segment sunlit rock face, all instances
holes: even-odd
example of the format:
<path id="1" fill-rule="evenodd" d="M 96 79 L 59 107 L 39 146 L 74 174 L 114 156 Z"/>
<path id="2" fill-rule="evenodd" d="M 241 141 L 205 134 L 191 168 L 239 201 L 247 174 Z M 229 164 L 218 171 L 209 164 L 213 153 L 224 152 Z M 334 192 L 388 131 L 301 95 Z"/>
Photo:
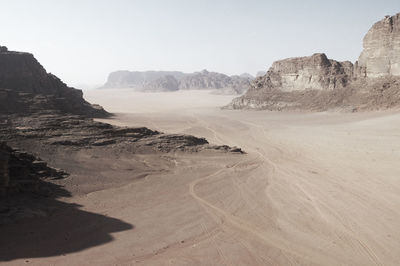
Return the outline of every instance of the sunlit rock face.
<path id="1" fill-rule="evenodd" d="M 389 75 L 400 76 L 400 13 L 393 16 L 387 16 L 373 25 L 364 38 L 363 45 L 364 48 L 358 60 L 359 75 L 362 77 L 368 77 L 375 78 Z"/>
<path id="2" fill-rule="evenodd" d="M 309 90 L 326 90 L 345 87 L 353 75 L 353 64 L 350 62 L 339 62 L 334 60 L 328 59 L 326 55 L 321 53 L 319 53 L 306 57 L 299 57 L 286 59 L 274 62 L 272 66 L 265 76 L 258 78 L 255 82 L 256 87 L 262 87 L 266 89 L 278 89 L 282 91 Z"/>

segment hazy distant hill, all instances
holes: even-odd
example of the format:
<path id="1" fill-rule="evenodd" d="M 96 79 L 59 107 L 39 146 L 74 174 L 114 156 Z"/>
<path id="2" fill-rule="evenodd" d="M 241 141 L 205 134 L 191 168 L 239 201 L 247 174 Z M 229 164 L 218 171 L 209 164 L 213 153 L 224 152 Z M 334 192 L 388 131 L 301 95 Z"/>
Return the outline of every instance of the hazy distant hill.
<path id="1" fill-rule="evenodd" d="M 133 71 L 117 71 L 110 74 L 106 82 L 102 88 L 131 88 L 137 91 L 153 92 L 162 91 L 191 90 L 192 89 L 203 89 L 218 90 L 219 93 L 230 94 L 242 94 L 247 90 L 253 77 L 248 74 L 243 74 L 239 76 L 230 76 L 220 73 L 203 70 L 204 71 L 192 73 L 185 73 L 177 71 L 147 71 L 143 72 Z"/>

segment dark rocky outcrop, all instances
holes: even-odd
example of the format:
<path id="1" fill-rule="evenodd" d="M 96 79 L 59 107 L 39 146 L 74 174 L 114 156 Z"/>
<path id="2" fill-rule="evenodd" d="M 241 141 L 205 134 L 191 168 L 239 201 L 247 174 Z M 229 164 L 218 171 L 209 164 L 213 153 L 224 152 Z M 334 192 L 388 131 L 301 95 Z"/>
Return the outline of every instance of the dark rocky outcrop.
<path id="1" fill-rule="evenodd" d="M 104 117 L 109 114 L 99 106 L 92 105 L 85 101 L 83 97 L 82 91 L 69 87 L 58 78 L 47 72 L 34 57 L 32 54 L 28 53 L 9 51 L 6 47 L 0 47 L 0 113 L 4 114 L 23 113 L 31 113 L 43 111 L 78 114 L 93 117 Z"/>
<path id="2" fill-rule="evenodd" d="M 275 62 L 265 75 L 255 79 L 246 94 L 233 100 L 226 108 L 237 109 L 297 110 L 310 110 L 321 111 L 335 109 L 355 111 L 360 110 L 370 110 L 400 107 L 400 13 L 392 17 L 388 16 L 373 25 L 364 39 L 364 48 L 358 61 L 354 65 L 350 62 L 340 62 L 327 58 L 325 54 L 316 54 L 306 57 L 291 58 Z"/>
<path id="3" fill-rule="evenodd" d="M 9 142 L 17 145 L 25 143 L 35 143 L 34 145 L 41 145 L 57 147 L 69 147 L 78 149 L 105 146 L 109 147 L 113 145 L 117 148 L 129 148 L 132 153 L 143 153 L 181 151 L 199 151 L 209 149 L 220 150 L 219 146 L 210 145 L 206 139 L 188 135 L 170 134 L 166 134 L 143 127 L 135 128 L 113 126 L 109 124 L 94 121 L 85 117 L 74 115 L 68 115 L 64 116 L 49 114 L 41 114 L 23 117 L 19 116 L 7 117 L 0 117 L 0 122 L 3 121 L 3 125 L 0 129 L 0 140 Z M 230 152 L 238 152 L 237 147 L 224 150 Z"/>
<path id="4" fill-rule="evenodd" d="M 27 192 L 30 193 L 38 193 L 40 190 L 40 181 L 49 178 L 62 178 L 68 175 L 64 171 L 49 167 L 47 163 L 29 153 L 13 149 L 3 142 L 0 142 L 0 196 L 4 196 L 12 194 Z"/>

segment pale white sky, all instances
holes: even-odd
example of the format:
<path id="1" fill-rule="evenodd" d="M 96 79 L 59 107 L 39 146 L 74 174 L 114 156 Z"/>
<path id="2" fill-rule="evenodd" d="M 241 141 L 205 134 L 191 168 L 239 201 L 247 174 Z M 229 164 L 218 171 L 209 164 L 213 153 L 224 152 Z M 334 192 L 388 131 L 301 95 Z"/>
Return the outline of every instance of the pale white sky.
<path id="1" fill-rule="evenodd" d="M 316 52 L 325 52 L 329 58 L 356 61 L 362 48 L 362 38 L 375 21 L 382 19 L 386 15 L 391 15 L 400 12 L 400 0 L 329 1 L 305 0 L 300 1 L 278 0 L 273 1 L 265 0 L 119 0 L 107 1 L 103 0 L 0 0 L 0 45 L 6 45 L 12 50 L 27 51 L 33 53 L 46 69 L 58 76 L 69 85 L 92 84 L 103 84 L 109 73 L 116 70 L 176 70 L 191 72 L 205 69 L 231 74 L 250 73 L 254 75 L 257 70 L 267 70 L 273 61 L 287 57 L 311 55 Z"/>

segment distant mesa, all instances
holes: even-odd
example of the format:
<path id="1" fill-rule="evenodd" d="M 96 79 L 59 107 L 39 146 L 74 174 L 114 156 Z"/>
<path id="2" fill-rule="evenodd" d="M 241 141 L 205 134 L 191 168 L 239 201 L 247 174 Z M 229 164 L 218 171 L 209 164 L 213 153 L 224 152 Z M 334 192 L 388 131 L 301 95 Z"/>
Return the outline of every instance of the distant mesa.
<path id="1" fill-rule="evenodd" d="M 92 105 L 84 100 L 82 91 L 68 86 L 53 74 L 47 72 L 31 53 L 9 51 L 5 46 L 0 46 L 0 114 L 13 114 L 18 113 L 27 114 L 41 112 L 48 112 L 52 113 L 56 112 L 82 115 L 90 117 L 104 117 L 109 115 L 104 109 L 97 105 Z"/>
<path id="2" fill-rule="evenodd" d="M 353 63 L 348 61 L 340 62 L 330 59 L 323 53 L 318 53 L 311 56 L 290 58 L 274 62 L 268 71 L 251 82 L 249 90 L 242 96 L 233 100 L 226 108 L 237 109 L 295 110 L 310 110 L 323 111 L 337 108 L 351 111 L 381 109 L 391 108 L 400 106 L 400 13 L 393 16 L 388 16 L 373 25 L 364 38 L 363 44 L 364 48 L 357 62 Z"/>
<path id="3" fill-rule="evenodd" d="M 248 74 L 243 74 L 239 76 L 229 76 L 221 73 L 213 72 L 207 70 L 203 70 L 199 72 L 189 73 L 185 73 L 177 71 L 146 71 L 142 72 L 134 71 L 117 71 L 110 74 L 106 82 L 102 88 L 112 89 L 115 88 L 130 88 L 136 91 L 151 92 L 161 92 L 183 90 L 215 90 L 225 94 L 242 94 L 250 87 L 250 81 L 255 78 Z"/>

